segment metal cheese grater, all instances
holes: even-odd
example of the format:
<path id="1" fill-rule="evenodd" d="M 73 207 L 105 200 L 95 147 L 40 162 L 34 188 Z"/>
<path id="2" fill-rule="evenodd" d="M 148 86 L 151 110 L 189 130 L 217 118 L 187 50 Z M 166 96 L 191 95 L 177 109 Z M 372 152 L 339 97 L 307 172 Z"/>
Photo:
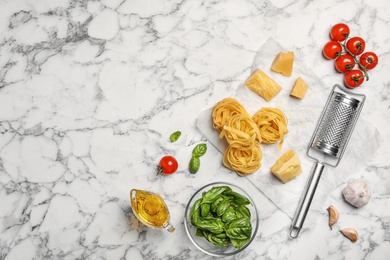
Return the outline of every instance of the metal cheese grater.
<path id="1" fill-rule="evenodd" d="M 322 173 L 325 165 L 336 167 L 342 157 L 364 103 L 365 95 L 355 94 L 342 87 L 335 85 L 328 98 L 327 102 L 319 120 L 307 150 L 307 156 L 316 161 L 314 164 L 301 198 L 290 229 L 290 238 L 297 238 L 302 227 L 309 209 Z"/>

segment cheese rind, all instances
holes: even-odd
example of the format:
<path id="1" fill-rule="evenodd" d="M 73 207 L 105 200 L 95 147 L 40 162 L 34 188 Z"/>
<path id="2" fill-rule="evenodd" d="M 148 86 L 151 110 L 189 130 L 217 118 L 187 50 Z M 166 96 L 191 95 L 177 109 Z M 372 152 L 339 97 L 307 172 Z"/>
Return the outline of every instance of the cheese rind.
<path id="1" fill-rule="evenodd" d="M 300 77 L 296 80 L 290 93 L 291 96 L 301 99 L 303 99 L 308 89 L 308 87 L 305 81 Z"/>
<path id="2" fill-rule="evenodd" d="M 293 51 L 290 51 L 286 52 L 279 52 L 277 56 L 275 58 L 271 66 L 271 68 L 273 71 L 281 73 L 286 76 L 290 76 L 292 75 L 294 59 L 294 53 Z"/>
<path id="3" fill-rule="evenodd" d="M 255 69 L 245 82 L 244 85 L 261 96 L 262 97 L 267 101 L 269 101 L 273 98 L 281 91 L 282 87 L 275 81 L 264 72 L 259 69 Z"/>
<path id="4" fill-rule="evenodd" d="M 286 183 L 293 179 L 301 173 L 302 173 L 301 163 L 298 156 L 297 156 L 295 152 L 291 149 L 282 155 L 275 163 L 271 168 L 271 173 L 281 181 L 284 183 Z"/>

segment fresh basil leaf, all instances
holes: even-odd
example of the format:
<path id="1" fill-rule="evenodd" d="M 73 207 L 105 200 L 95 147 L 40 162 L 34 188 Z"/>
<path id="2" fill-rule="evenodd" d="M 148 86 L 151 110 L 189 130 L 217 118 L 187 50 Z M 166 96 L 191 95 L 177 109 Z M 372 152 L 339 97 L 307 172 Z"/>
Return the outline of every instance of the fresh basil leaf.
<path id="1" fill-rule="evenodd" d="M 230 190 L 232 189 L 228 186 L 216 186 L 210 189 L 210 190 L 203 194 L 202 199 L 203 197 L 202 203 L 212 203 L 220 197 L 222 193 L 228 190 Z"/>
<path id="2" fill-rule="evenodd" d="M 215 218 L 198 218 L 195 224 L 197 227 L 215 234 L 221 233 L 223 232 L 225 228 L 224 224 L 221 219 Z"/>
<path id="3" fill-rule="evenodd" d="M 219 217 L 223 215 L 226 210 L 228 209 L 231 204 L 231 199 L 228 197 L 223 200 L 223 201 L 218 204 L 216 214 L 217 212 L 217 216 L 219 216 Z"/>
<path id="4" fill-rule="evenodd" d="M 211 203 L 211 212 L 215 213 L 215 215 L 217 211 L 217 207 L 219 203 L 223 201 L 225 197 L 223 196 L 219 196 L 215 201 Z"/>
<path id="5" fill-rule="evenodd" d="M 207 233 L 206 238 L 208 241 L 217 246 L 225 247 L 229 245 L 230 243 L 230 238 L 225 235 L 227 234 L 223 233 L 217 234 L 211 233 Z"/>
<path id="6" fill-rule="evenodd" d="M 209 215 L 211 206 L 209 203 L 204 203 L 202 204 L 201 205 L 201 217 L 205 217 Z"/>
<path id="7" fill-rule="evenodd" d="M 229 206 L 223 214 L 221 219 L 222 219 L 223 222 L 227 223 L 232 221 L 236 219 L 237 218 L 235 209 L 231 206 Z"/>
<path id="8" fill-rule="evenodd" d="M 181 132 L 179 131 L 175 131 L 177 132 L 173 132 L 170 136 L 170 141 L 172 142 L 176 142 L 179 138 L 181 136 Z"/>
<path id="9" fill-rule="evenodd" d="M 201 207 L 202 198 L 198 198 L 200 199 L 196 200 L 190 211 L 191 219 L 191 223 L 196 226 L 197 219 L 198 220 L 201 216 L 201 210 L 200 205 Z"/>
<path id="10" fill-rule="evenodd" d="M 235 208 L 235 212 L 238 218 L 245 217 L 247 217 L 249 220 L 251 216 L 250 210 L 245 206 L 239 206 Z"/>
<path id="11" fill-rule="evenodd" d="M 247 205 L 251 204 L 251 203 L 248 198 L 232 190 L 226 192 L 225 195 L 234 197 L 233 198 L 233 202 L 237 205 Z"/>
<path id="12" fill-rule="evenodd" d="M 251 225 L 250 219 L 247 218 L 247 217 L 244 217 L 237 219 L 233 221 L 230 224 L 229 222 L 228 228 L 237 228 L 250 227 Z"/>
<path id="13" fill-rule="evenodd" d="M 197 173 L 200 167 L 200 159 L 197 157 L 195 157 L 193 156 L 190 161 L 189 165 L 189 169 L 190 173 L 195 174 Z"/>
<path id="14" fill-rule="evenodd" d="M 229 238 L 234 239 L 246 239 L 251 236 L 252 231 L 252 227 L 249 219 L 245 217 L 242 218 L 234 220 L 230 223 L 229 224 L 227 229 L 226 230 L 226 234 Z"/>
<path id="15" fill-rule="evenodd" d="M 200 157 L 204 155 L 206 153 L 207 149 L 207 145 L 205 144 L 198 144 L 193 150 L 192 155 L 196 157 Z"/>
<path id="16" fill-rule="evenodd" d="M 250 227 L 242 227 L 238 228 L 230 228 L 226 230 L 226 234 L 229 238 L 234 239 L 246 239 L 251 236 L 252 228 Z"/>
<path id="17" fill-rule="evenodd" d="M 247 239 L 230 239 L 231 242 L 234 247 L 238 249 L 242 248 L 243 246 L 249 242 L 250 238 L 249 236 Z"/>

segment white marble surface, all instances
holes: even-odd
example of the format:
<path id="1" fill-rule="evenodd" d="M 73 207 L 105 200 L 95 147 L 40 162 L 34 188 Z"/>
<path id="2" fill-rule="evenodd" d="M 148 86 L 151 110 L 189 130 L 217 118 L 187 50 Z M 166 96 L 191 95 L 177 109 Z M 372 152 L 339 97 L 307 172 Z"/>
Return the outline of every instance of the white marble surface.
<path id="1" fill-rule="evenodd" d="M 260 228 L 255 241 L 235 259 L 390 259 L 390 194 L 389 161 L 390 84 L 389 77 L 390 7 L 386 1 L 205 1 L 109 0 L 95 1 L 49 0 L 43 1 L 1 0 L 0 8 L 0 259 L 212 259 L 192 246 L 184 230 L 183 217 L 186 203 L 197 188 L 210 182 L 224 180 L 246 187 L 255 199 L 260 215 Z M 364 176 L 372 185 L 373 195 L 369 204 L 357 210 L 344 202 L 340 193 L 346 182 L 334 183 L 314 228 L 306 229 L 296 241 L 288 238 L 290 218 L 265 197 L 247 178 L 241 178 L 221 165 L 221 154 L 196 127 L 196 119 L 200 113 L 225 97 L 233 95 L 249 74 L 258 49 L 270 36 L 294 51 L 301 61 L 312 69 L 329 90 L 336 83 L 342 84 L 342 76 L 334 71 L 333 63 L 321 57 L 321 49 L 327 40 L 330 26 L 338 22 L 347 22 L 353 33 L 367 39 L 367 48 L 378 53 L 380 63 L 364 86 L 356 91 L 368 96 L 361 116 L 377 129 L 381 137 L 381 146 L 351 177 Z M 160 193 L 166 200 L 176 229 L 175 233 L 149 229 L 137 221 L 129 206 L 129 192 L 133 187 Z M 155 166 L 164 154 L 173 154 L 179 160 L 179 171 L 171 176 L 155 176 Z M 206 142 L 209 148 L 202 160 L 201 170 L 194 176 L 187 171 L 192 148 L 199 142 Z M 329 204 L 335 205 L 340 211 L 340 223 L 332 230 L 328 230 L 326 209 Z M 347 225 L 359 229 L 360 239 L 352 244 L 337 231 Z M 184 133 L 177 143 L 170 143 L 169 135 L 178 129 Z"/>

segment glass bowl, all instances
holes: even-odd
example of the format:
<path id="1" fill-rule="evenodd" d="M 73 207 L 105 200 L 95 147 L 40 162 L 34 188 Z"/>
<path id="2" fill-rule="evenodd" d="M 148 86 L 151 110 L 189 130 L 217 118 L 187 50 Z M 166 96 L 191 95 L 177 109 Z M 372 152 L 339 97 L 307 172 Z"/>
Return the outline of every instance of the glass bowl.
<path id="1" fill-rule="evenodd" d="M 258 228 L 259 224 L 259 220 L 257 210 L 255 204 L 250 196 L 241 188 L 236 185 L 230 183 L 224 182 L 215 182 L 206 185 L 197 190 L 194 194 L 190 199 L 186 207 L 185 212 L 185 216 L 184 223 L 187 234 L 190 239 L 196 247 L 205 253 L 212 256 L 231 256 L 237 254 L 242 251 L 249 246 L 254 239 L 256 235 Z M 197 227 L 191 223 L 191 209 L 196 201 L 201 198 L 203 193 L 208 191 L 212 188 L 217 186 L 226 186 L 230 187 L 233 191 L 238 193 L 246 197 L 250 202 L 250 204 L 246 206 L 249 210 L 251 214 L 250 220 L 252 227 L 252 231 L 251 236 L 247 243 L 239 249 L 230 244 L 229 246 L 217 246 L 206 240 L 206 238 L 196 235 L 197 231 Z"/>

